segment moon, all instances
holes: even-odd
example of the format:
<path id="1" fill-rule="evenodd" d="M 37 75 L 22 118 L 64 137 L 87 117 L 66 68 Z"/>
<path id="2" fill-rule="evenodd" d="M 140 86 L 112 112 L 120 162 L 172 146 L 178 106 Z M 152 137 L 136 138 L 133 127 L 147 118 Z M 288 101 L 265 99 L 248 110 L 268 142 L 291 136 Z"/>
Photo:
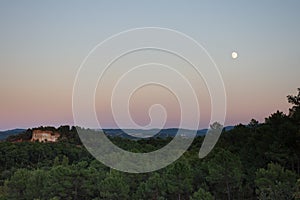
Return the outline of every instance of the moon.
<path id="1" fill-rule="evenodd" d="M 238 57 L 238 53 L 234 51 L 233 51 L 231 55 L 233 59 L 236 59 Z"/>

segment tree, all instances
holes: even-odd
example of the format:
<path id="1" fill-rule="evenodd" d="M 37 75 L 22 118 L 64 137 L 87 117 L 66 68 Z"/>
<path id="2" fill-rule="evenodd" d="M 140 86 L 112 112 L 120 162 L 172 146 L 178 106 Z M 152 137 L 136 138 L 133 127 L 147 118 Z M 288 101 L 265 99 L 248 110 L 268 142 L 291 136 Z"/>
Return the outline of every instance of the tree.
<path id="1" fill-rule="evenodd" d="M 214 199 L 212 195 L 208 192 L 201 188 L 199 190 L 194 193 L 191 199 L 192 200 L 212 200 Z"/>
<path id="2" fill-rule="evenodd" d="M 293 107 L 289 109 L 289 116 L 298 123 L 299 126 L 300 124 L 300 88 L 298 88 L 298 94 L 296 96 L 290 95 L 287 96 L 288 100 L 288 102 L 292 104 L 293 106 Z"/>
<path id="3" fill-rule="evenodd" d="M 296 185 L 295 199 L 299 200 L 300 198 L 300 179 L 298 179 Z"/>
<path id="4" fill-rule="evenodd" d="M 7 189 L 8 191 L 7 185 L 2 185 L 4 186 L 0 186 L 0 200 L 6 200 L 7 198 Z"/>
<path id="5" fill-rule="evenodd" d="M 138 187 L 136 195 L 137 197 L 137 199 L 150 199 L 157 200 L 164 197 L 166 193 L 166 183 L 164 179 L 156 172 L 155 173 L 151 175 L 149 179 L 145 182 L 144 182 Z"/>
<path id="6" fill-rule="evenodd" d="M 259 125 L 259 122 L 257 120 L 253 119 L 251 119 L 250 123 L 248 125 L 254 132 L 255 134 Z"/>
<path id="7" fill-rule="evenodd" d="M 265 123 L 268 125 L 270 125 L 273 129 L 274 130 L 278 129 L 278 128 L 288 120 L 288 117 L 282 112 L 278 111 L 275 113 L 271 114 L 271 116 L 265 119 Z"/>
<path id="8" fill-rule="evenodd" d="M 227 194 L 227 198 L 228 200 L 233 199 L 233 191 L 240 188 L 241 184 L 242 176 L 242 166 L 239 157 L 235 155 L 229 151 L 223 149 L 219 149 L 215 154 L 215 151 L 213 155 L 208 161 L 208 166 L 209 174 L 207 178 L 208 182 L 212 185 L 213 185 L 215 189 L 219 189 L 221 194 Z"/>
<path id="9" fill-rule="evenodd" d="M 262 168 L 257 171 L 256 174 L 255 185 L 256 183 L 257 190 L 256 192 L 258 196 L 258 199 L 269 200 L 273 200 L 292 199 L 295 191 L 296 177 L 296 173 L 295 175 L 292 171 L 286 170 L 278 164 L 270 163 L 267 168 L 267 169 Z"/>
<path id="10" fill-rule="evenodd" d="M 73 199 L 73 192 L 72 173 L 72 169 L 68 166 L 64 166 L 61 165 L 57 166 L 53 166 L 49 172 L 49 184 L 45 189 L 48 193 L 51 198 L 56 197 L 60 199 L 63 199 L 68 200 Z"/>
<path id="11" fill-rule="evenodd" d="M 28 187 L 26 187 L 26 198 L 29 199 L 46 199 L 47 195 L 47 193 L 45 190 L 45 189 L 48 185 L 49 173 L 43 170 L 38 169 L 38 170 L 31 171 L 30 174 L 31 175 L 28 179 L 26 185 L 27 183 Z"/>
<path id="12" fill-rule="evenodd" d="M 11 178 L 11 179 L 6 181 L 5 184 L 6 185 L 8 189 L 7 193 L 8 197 L 8 199 L 26 199 L 26 190 L 28 186 L 28 182 L 27 181 L 30 177 L 31 175 L 29 170 L 25 169 L 18 169 Z"/>
<path id="13" fill-rule="evenodd" d="M 116 171 L 112 170 L 112 171 L 108 173 L 106 177 L 100 184 L 100 196 L 105 199 L 110 200 L 127 199 L 129 198 L 128 193 L 129 195 L 129 187 L 127 183 L 125 182 L 123 177 L 122 174 Z"/>
<path id="14" fill-rule="evenodd" d="M 174 163 L 169 166 L 166 169 L 164 176 L 167 183 L 167 189 L 172 199 L 176 199 L 180 200 L 183 196 L 184 199 L 189 197 L 190 193 L 192 190 L 192 177 L 190 165 L 187 160 L 182 158 L 182 159 L 178 160 Z"/>
<path id="15" fill-rule="evenodd" d="M 60 161 L 58 156 L 56 156 L 53 162 L 53 165 L 54 167 L 60 165 Z"/>
<path id="16" fill-rule="evenodd" d="M 62 165 L 64 166 L 68 166 L 69 162 L 69 161 L 68 157 L 64 155 L 62 161 Z"/>

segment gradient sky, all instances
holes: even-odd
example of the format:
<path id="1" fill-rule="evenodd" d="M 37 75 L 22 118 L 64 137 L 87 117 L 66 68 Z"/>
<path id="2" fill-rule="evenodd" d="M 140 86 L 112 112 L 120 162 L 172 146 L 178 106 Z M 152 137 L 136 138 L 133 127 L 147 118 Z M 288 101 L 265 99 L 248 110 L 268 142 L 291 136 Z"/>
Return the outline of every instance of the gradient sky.
<path id="1" fill-rule="evenodd" d="M 277 110 L 287 113 L 289 105 L 286 100 L 287 94 L 296 94 L 296 88 L 300 87 L 299 75 L 300 71 L 300 11 L 300 1 L 265 0 L 249 1 L 159 1 L 155 3 L 151 1 L 78 1 L 73 0 L 53 1 L 45 1 L 29 0 L 25 1 L 1 0 L 0 5 L 0 88 L 1 95 L 0 106 L 0 130 L 34 127 L 44 125 L 58 126 L 64 124 L 73 124 L 72 111 L 72 90 L 77 70 L 83 59 L 94 46 L 111 35 L 132 28 L 149 26 L 162 27 L 178 30 L 192 37 L 204 46 L 213 58 L 218 66 L 224 79 L 228 101 L 226 125 L 234 125 L 238 123 L 248 123 L 252 117 L 262 122 L 265 118 Z M 136 95 L 137 107 L 131 107 L 134 116 L 138 116 L 140 125 L 147 123 L 147 115 L 143 109 L 151 104 L 150 100 L 143 104 L 142 92 Z M 230 57 L 232 51 L 237 51 L 239 55 L 238 59 L 234 60 Z M 178 110 L 170 105 L 168 109 L 178 114 Z M 107 118 L 107 127 L 112 126 L 111 122 Z M 99 112 L 106 108 L 99 106 Z M 176 126 L 175 122 L 168 125 Z M 139 113 L 140 109 L 144 114 Z"/>

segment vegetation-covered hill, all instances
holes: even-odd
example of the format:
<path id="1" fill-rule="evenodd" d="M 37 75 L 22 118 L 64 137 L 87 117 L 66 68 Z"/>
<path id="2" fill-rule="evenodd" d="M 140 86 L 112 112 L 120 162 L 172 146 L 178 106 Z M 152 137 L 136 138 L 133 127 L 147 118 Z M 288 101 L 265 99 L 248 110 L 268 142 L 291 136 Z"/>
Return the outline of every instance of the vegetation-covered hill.
<path id="1" fill-rule="evenodd" d="M 93 158 L 80 143 L 75 128 L 61 127 L 62 138 L 56 143 L 21 142 L 17 143 L 10 142 L 12 138 L 5 142 L 0 142 L 0 199 L 93 199 L 240 199 L 300 199 L 300 88 L 297 96 L 288 96 L 288 101 L 293 105 L 287 115 L 279 111 L 266 118 L 264 123 L 259 124 L 256 120 L 252 120 L 248 125 L 238 125 L 230 130 L 224 130 L 214 150 L 205 159 L 199 159 L 198 154 L 204 137 L 197 137 L 189 149 L 179 160 L 165 168 L 155 172 L 144 174 L 129 174 L 116 171 L 105 166 Z M 155 138 L 144 140 L 134 140 L 118 137 L 110 137 L 111 141 L 124 149 L 134 152 L 150 152 L 165 145 L 173 138 Z M 26 140 L 31 134 L 29 130 L 21 136 Z"/>
<path id="2" fill-rule="evenodd" d="M 11 129 L 13 130 L 0 131 L 0 141 L 3 140 L 4 140 L 10 136 L 15 135 L 17 135 L 25 131 L 24 129 Z"/>

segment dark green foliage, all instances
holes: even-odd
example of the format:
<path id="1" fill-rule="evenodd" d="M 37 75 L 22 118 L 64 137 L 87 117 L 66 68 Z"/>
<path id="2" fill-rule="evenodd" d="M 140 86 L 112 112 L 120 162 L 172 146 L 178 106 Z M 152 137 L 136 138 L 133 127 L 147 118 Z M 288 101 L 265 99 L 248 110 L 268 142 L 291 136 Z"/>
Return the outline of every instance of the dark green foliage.
<path id="1" fill-rule="evenodd" d="M 7 187 L 7 198 L 10 199 L 28 199 L 27 195 L 28 181 L 31 175 L 31 173 L 29 170 L 25 169 L 18 169 L 10 179 L 10 180 L 5 182 L 5 186 Z"/>
<path id="2" fill-rule="evenodd" d="M 163 199 L 163 198 L 166 194 L 167 188 L 166 179 L 162 178 L 160 174 L 156 172 L 152 174 L 146 182 L 142 182 L 139 186 L 136 193 L 136 198 L 139 199 Z"/>
<path id="3" fill-rule="evenodd" d="M 292 199 L 294 195 L 295 191 L 296 181 L 296 176 L 292 171 L 286 170 L 282 167 L 280 165 L 271 163 L 270 165 L 269 163 L 267 169 L 259 169 L 256 174 L 255 185 L 256 183 L 257 189 L 258 198 L 262 200 L 275 200 Z"/>
<path id="4" fill-rule="evenodd" d="M 190 165 L 187 160 L 183 159 L 179 159 L 178 161 L 172 164 L 167 168 L 165 170 L 165 175 L 164 177 L 167 184 L 167 190 L 170 195 L 169 194 L 169 199 L 188 199 L 188 198 L 192 191 L 192 171 Z"/>
<path id="5" fill-rule="evenodd" d="M 191 199 L 194 200 L 212 200 L 214 199 L 212 195 L 208 192 L 201 188 L 199 190 L 194 193 Z"/>
<path id="6" fill-rule="evenodd" d="M 100 183 L 100 197 L 101 197 L 108 200 L 129 199 L 129 195 L 128 197 L 129 191 L 129 187 L 127 183 L 125 181 L 122 173 L 113 170 L 112 169 Z"/>
<path id="7" fill-rule="evenodd" d="M 241 186 L 242 176 L 243 171 L 242 170 L 242 165 L 239 157 L 233 154 L 229 151 L 222 149 L 218 150 L 215 151 L 217 152 L 212 155 L 207 162 L 208 164 L 208 172 L 207 180 L 209 184 L 216 188 L 214 192 L 216 196 L 223 199 L 227 197 L 227 200 L 234 199 L 234 194 L 238 194 L 239 190 Z"/>
<path id="8" fill-rule="evenodd" d="M 300 179 L 298 179 L 296 185 L 296 190 L 294 195 L 295 197 L 295 199 L 300 199 Z"/>

